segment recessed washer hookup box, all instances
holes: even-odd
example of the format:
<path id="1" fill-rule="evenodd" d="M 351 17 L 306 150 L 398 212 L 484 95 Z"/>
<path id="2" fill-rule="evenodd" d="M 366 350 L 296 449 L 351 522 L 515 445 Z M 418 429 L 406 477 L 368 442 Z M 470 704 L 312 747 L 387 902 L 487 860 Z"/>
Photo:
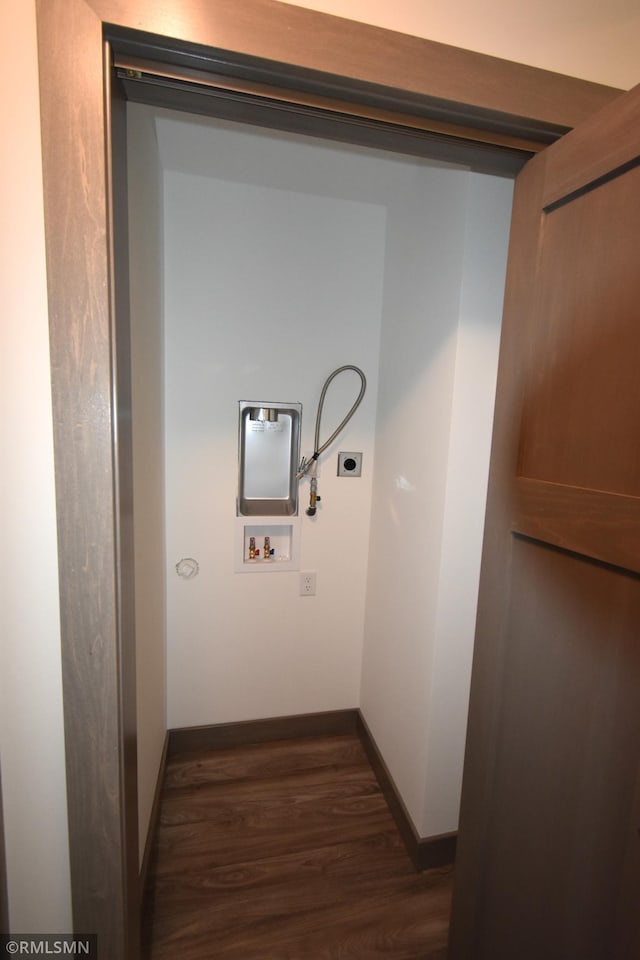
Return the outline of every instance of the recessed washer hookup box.
<path id="1" fill-rule="evenodd" d="M 302 405 L 298 403 L 253 402 L 241 401 L 239 405 L 239 474 L 237 512 L 239 516 L 295 516 L 298 511 L 298 483 L 296 477 L 299 455 Z"/>

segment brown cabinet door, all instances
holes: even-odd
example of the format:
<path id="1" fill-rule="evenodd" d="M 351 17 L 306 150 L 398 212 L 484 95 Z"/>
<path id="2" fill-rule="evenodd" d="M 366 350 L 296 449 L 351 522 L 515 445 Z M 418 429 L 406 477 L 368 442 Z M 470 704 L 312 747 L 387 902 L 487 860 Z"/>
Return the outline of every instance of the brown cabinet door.
<path id="1" fill-rule="evenodd" d="M 450 949 L 453 960 L 631 960 L 640 954 L 640 90 L 636 88 L 528 163 L 516 185 L 471 699 Z"/>

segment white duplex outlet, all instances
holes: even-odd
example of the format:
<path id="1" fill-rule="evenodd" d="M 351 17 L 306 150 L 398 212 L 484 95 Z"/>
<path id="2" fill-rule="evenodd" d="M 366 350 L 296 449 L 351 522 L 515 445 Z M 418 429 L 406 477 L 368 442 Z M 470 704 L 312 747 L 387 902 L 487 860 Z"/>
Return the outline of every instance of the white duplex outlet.
<path id="1" fill-rule="evenodd" d="M 316 571 L 301 571 L 300 573 L 299 590 L 300 596 L 316 596 Z"/>

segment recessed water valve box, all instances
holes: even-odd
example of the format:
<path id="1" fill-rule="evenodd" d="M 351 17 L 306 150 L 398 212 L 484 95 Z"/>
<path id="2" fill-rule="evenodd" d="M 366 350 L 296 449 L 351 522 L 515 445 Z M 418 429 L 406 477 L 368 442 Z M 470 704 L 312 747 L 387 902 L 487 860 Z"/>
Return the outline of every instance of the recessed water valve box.
<path id="1" fill-rule="evenodd" d="M 360 477 L 362 469 L 362 452 L 340 452 L 338 455 L 338 464 L 337 475 L 340 477 Z"/>
<path id="2" fill-rule="evenodd" d="M 274 517 L 266 519 L 240 517 L 236 519 L 237 528 L 234 570 L 238 573 L 255 573 L 300 570 L 300 519 L 294 516 L 287 520 Z"/>
<path id="3" fill-rule="evenodd" d="M 299 456 L 301 403 L 250 402 L 242 401 L 239 406 L 239 476 L 237 510 L 238 516 L 295 516 L 298 510 L 298 485 L 296 473 Z"/>

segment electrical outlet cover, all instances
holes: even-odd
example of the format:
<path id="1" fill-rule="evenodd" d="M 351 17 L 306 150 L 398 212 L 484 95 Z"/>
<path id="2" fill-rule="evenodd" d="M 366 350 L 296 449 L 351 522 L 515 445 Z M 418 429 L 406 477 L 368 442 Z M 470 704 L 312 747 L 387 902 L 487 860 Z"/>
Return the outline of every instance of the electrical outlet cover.
<path id="1" fill-rule="evenodd" d="M 337 475 L 341 477 L 360 477 L 362 469 L 362 452 L 338 452 L 338 464 Z"/>
<path id="2" fill-rule="evenodd" d="M 316 592 L 316 571 L 300 571 L 299 592 L 300 596 L 315 596 Z"/>

